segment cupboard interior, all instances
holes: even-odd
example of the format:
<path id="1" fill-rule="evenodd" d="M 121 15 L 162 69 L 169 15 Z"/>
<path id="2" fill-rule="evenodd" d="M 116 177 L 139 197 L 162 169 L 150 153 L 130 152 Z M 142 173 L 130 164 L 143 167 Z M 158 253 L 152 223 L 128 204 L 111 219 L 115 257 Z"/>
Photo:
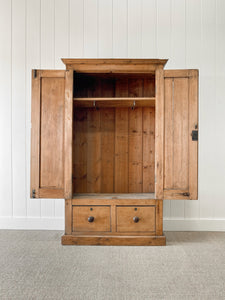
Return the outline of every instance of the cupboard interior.
<path id="1" fill-rule="evenodd" d="M 148 99 L 140 107 L 131 105 L 130 98 L 138 97 L 155 97 L 155 80 L 153 76 L 135 75 L 132 74 L 127 76 L 112 74 L 88 74 L 74 73 L 74 93 L 73 126 L 73 198 L 84 196 L 93 197 L 100 197 L 117 199 L 124 198 L 154 198 L 155 184 L 154 180 L 155 176 L 155 109 L 154 105 L 148 105 Z M 102 102 L 105 105 L 93 107 L 93 102 L 95 98 L 99 98 L 103 97 L 107 99 Z M 85 98 L 84 102 L 80 101 L 78 106 L 76 98 Z M 122 99 L 116 101 L 112 99 L 114 97 Z"/>

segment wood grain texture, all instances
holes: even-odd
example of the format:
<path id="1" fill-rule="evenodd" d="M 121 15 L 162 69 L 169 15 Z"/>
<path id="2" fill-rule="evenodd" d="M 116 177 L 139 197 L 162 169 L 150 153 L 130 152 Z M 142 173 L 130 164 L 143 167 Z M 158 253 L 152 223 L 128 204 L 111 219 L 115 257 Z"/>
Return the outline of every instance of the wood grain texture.
<path id="1" fill-rule="evenodd" d="M 32 199 L 32 190 L 35 190 L 35 197 L 39 198 L 39 163 L 40 157 L 39 159 L 40 152 L 39 154 L 40 144 L 40 92 L 41 94 L 40 87 L 40 74 L 37 70 L 37 76 L 38 77 L 34 78 L 34 69 L 32 72 L 32 103 L 31 118 L 32 122 L 31 135 L 31 169 L 30 190 L 30 196 Z"/>
<path id="2" fill-rule="evenodd" d="M 83 236 L 63 235 L 61 241 L 62 245 L 100 245 L 117 246 L 115 245 L 122 246 L 165 246 L 166 244 L 166 240 L 165 236 L 125 236 L 127 237 L 121 236 L 106 236 L 108 235 L 100 236 L 89 236 L 81 235 Z"/>
<path id="3" fill-rule="evenodd" d="M 156 178 L 155 185 L 155 189 L 156 199 L 162 199 L 163 197 L 163 157 L 164 159 L 163 153 L 164 153 L 162 145 L 164 144 L 164 74 L 163 67 L 161 66 L 156 69 L 156 104 L 155 119 L 156 117 L 155 128 L 155 174 Z"/>
<path id="4" fill-rule="evenodd" d="M 134 193 L 134 192 L 138 193 L 142 192 L 143 184 L 143 161 L 142 126 L 142 108 L 136 108 L 133 110 L 129 110 L 129 144 L 128 148 L 129 164 L 129 191 L 130 193 Z"/>
<path id="5" fill-rule="evenodd" d="M 121 109 L 115 109 L 115 193 L 126 193 L 128 190 L 128 110 L 127 108 L 123 108 Z"/>
<path id="6" fill-rule="evenodd" d="M 71 70 L 67 70 L 66 72 L 65 87 L 65 94 L 64 127 L 64 195 L 65 199 L 69 199 L 72 198 L 72 157 L 73 125 L 73 71 Z"/>
<path id="7" fill-rule="evenodd" d="M 115 150 L 115 110 L 113 109 L 105 109 L 101 111 L 101 144 L 101 189 L 100 189 L 102 193 L 110 193 L 114 192 L 114 177 L 115 179 L 114 172 Z"/>
<path id="8" fill-rule="evenodd" d="M 97 231 L 106 232 L 111 230 L 110 217 L 110 206 L 75 206 L 77 207 L 73 207 L 72 215 L 73 221 L 72 219 L 73 225 L 73 231 L 92 231 L 99 232 Z M 89 222 L 88 219 L 90 216 L 94 218 L 93 222 Z"/>
<path id="9" fill-rule="evenodd" d="M 159 236 L 163 235 L 163 200 L 156 200 L 156 235 Z"/>
<path id="10" fill-rule="evenodd" d="M 192 141 L 192 137 L 190 133 L 192 130 L 196 130 L 196 126 L 198 130 L 198 70 L 194 70 L 190 72 L 189 85 L 189 121 L 188 119 L 189 125 L 189 133 L 188 131 L 189 147 L 188 151 L 189 153 L 189 187 L 190 199 L 197 200 L 198 198 L 198 142 L 194 142 Z"/>
<path id="11" fill-rule="evenodd" d="M 76 109 L 74 110 L 73 127 L 73 192 L 75 193 L 76 192 L 80 193 L 88 191 L 87 190 L 87 133 L 87 117 L 88 113 L 86 109 Z"/>
<path id="12" fill-rule="evenodd" d="M 59 78 L 53 77 L 42 78 L 41 83 L 41 111 L 40 134 L 41 141 L 40 144 L 40 188 L 54 188 L 63 189 L 64 185 L 64 177 L 63 146 L 63 138 L 64 116 L 64 97 L 65 85 L 64 76 Z M 51 71 L 49 75 L 53 76 Z"/>
<path id="13" fill-rule="evenodd" d="M 135 232 L 150 231 L 154 232 L 155 230 L 155 207 L 147 206 L 136 206 L 132 207 L 120 206 L 118 207 L 117 208 L 117 232 L 131 232 L 129 231 Z M 136 216 L 139 220 L 136 224 L 133 219 L 134 218 L 135 218 Z"/>
<path id="14" fill-rule="evenodd" d="M 87 171 L 88 169 L 87 176 L 87 191 L 94 193 L 97 192 L 97 193 L 101 191 L 101 142 L 100 119 L 100 111 L 96 110 L 88 110 L 88 116 L 87 123 L 88 121 L 87 136 Z"/>
<path id="15" fill-rule="evenodd" d="M 65 234 L 71 234 L 72 232 L 72 200 L 70 199 L 66 199 L 65 202 Z"/>
<path id="16" fill-rule="evenodd" d="M 198 182 L 197 175 L 197 167 L 198 163 L 197 159 L 198 153 L 198 141 L 192 141 L 192 130 L 196 130 L 198 126 L 198 73 L 196 70 L 180 70 L 178 74 L 176 69 L 175 78 L 171 77 L 174 71 L 170 70 L 170 72 L 165 74 L 165 124 L 164 128 L 165 132 L 164 157 L 164 199 L 197 199 L 197 186 Z M 191 185 L 193 187 L 193 191 L 191 194 Z"/>
<path id="17" fill-rule="evenodd" d="M 143 193 L 153 193 L 155 190 L 155 109 L 153 108 L 143 108 L 143 126 L 142 124 L 143 132 Z"/>

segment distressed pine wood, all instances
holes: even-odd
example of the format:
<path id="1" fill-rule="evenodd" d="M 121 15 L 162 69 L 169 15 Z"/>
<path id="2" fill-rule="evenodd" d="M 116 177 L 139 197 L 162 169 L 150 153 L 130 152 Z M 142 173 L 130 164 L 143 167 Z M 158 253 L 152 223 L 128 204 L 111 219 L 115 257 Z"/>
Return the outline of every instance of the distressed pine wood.
<path id="1" fill-rule="evenodd" d="M 63 125 L 64 111 L 64 100 L 65 82 L 64 77 L 49 77 L 42 78 L 41 85 L 41 124 L 40 129 L 41 133 L 40 137 L 41 141 L 40 146 L 40 188 L 55 188 L 63 190 L 64 184 L 64 173 L 63 150 L 63 131 L 64 123 Z"/>
<path id="2" fill-rule="evenodd" d="M 81 193 L 85 193 L 87 190 L 87 134 L 86 136 L 87 128 L 87 117 L 88 113 L 86 109 L 75 109 L 74 111 L 73 126 L 74 130 L 73 131 L 73 192 Z"/>
<path id="3" fill-rule="evenodd" d="M 99 108 L 120 107 L 127 107 L 131 108 L 136 107 L 154 107 L 155 105 L 155 98 L 134 98 L 136 97 L 131 98 L 127 98 L 123 97 L 125 98 L 74 98 L 74 106 L 77 107 L 81 107 L 92 108 L 94 107 Z"/>
<path id="4" fill-rule="evenodd" d="M 156 200 L 156 235 L 158 236 L 162 236 L 163 234 L 163 200 Z"/>
<path id="5" fill-rule="evenodd" d="M 188 137 L 189 141 L 189 176 L 189 187 L 190 199 L 197 200 L 198 198 L 198 142 L 193 142 L 192 140 L 192 136 L 190 135 L 190 131 L 198 129 L 198 70 L 190 70 L 189 87 L 189 121 L 189 133 Z"/>
<path id="6" fill-rule="evenodd" d="M 164 123 L 165 136 L 164 153 L 164 183 L 163 187 L 164 191 L 163 199 L 197 199 L 197 165 L 198 145 L 198 141 L 192 141 L 191 130 L 196 130 L 195 127 L 198 123 L 198 108 L 197 104 L 198 98 L 198 72 L 195 70 L 168 70 L 165 74 L 165 118 Z"/>
<path id="7" fill-rule="evenodd" d="M 39 197 L 39 158 L 40 152 L 39 154 L 40 142 L 40 71 L 36 71 L 36 78 L 34 77 L 35 71 L 36 70 L 32 70 L 32 99 L 31 118 L 32 122 L 31 133 L 31 169 L 30 190 L 30 195 L 31 199 L 33 197 L 32 192 L 32 190 L 35 190 L 35 195 L 38 199 Z"/>
<path id="8" fill-rule="evenodd" d="M 155 184 L 155 189 L 156 199 L 162 199 L 163 197 L 163 156 L 164 150 L 163 152 L 164 138 L 164 73 L 163 66 L 159 66 L 156 70 L 156 107 L 155 116 L 156 120 L 155 125 L 156 125 L 155 130 L 155 175 L 156 179 Z"/>
<path id="9" fill-rule="evenodd" d="M 147 231 L 155 231 L 155 207 L 153 206 L 140 206 L 136 205 L 138 206 L 132 206 L 128 207 L 124 206 L 118 206 L 117 209 L 117 232 L 133 232 L 138 231 L 136 232 Z M 133 219 L 135 217 L 139 218 L 139 220 L 136 224 Z"/>
<path id="10" fill-rule="evenodd" d="M 65 202 L 65 234 L 69 234 L 68 235 L 72 233 L 72 200 L 70 199 L 66 199 Z"/>
<path id="11" fill-rule="evenodd" d="M 123 108 L 121 109 L 115 109 L 115 189 L 115 193 L 126 193 L 128 190 L 128 135 L 128 110 L 127 108 Z"/>
<path id="12" fill-rule="evenodd" d="M 114 192 L 114 164 L 115 158 L 114 160 L 115 154 L 115 110 L 113 109 L 104 109 L 101 113 L 101 187 L 100 191 L 103 193 L 110 193 Z"/>
<path id="13" fill-rule="evenodd" d="M 88 168 L 87 177 L 87 191 L 94 193 L 97 193 L 101 191 L 101 143 L 100 120 L 100 111 L 96 110 L 89 110 L 88 113 L 87 145 L 87 170 Z"/>
<path id="14" fill-rule="evenodd" d="M 44 73 L 41 71 L 37 70 L 32 72 L 32 120 L 31 165 L 31 198 L 32 196 L 32 190 L 35 189 L 35 198 L 63 198 L 64 194 L 64 163 L 63 159 L 64 155 L 63 150 L 64 103 L 65 79 L 65 71 L 46 70 Z M 37 76 L 35 78 L 35 72 Z"/>
<path id="15" fill-rule="evenodd" d="M 72 229 L 73 227 L 73 231 L 85 231 L 89 232 L 93 231 L 97 232 L 99 231 L 106 232 L 111 230 L 110 206 L 76 206 L 78 207 L 73 207 L 72 215 L 73 221 L 72 219 L 73 224 Z M 92 222 L 88 222 L 88 217 L 94 217 L 94 221 Z"/>
<path id="16" fill-rule="evenodd" d="M 142 125 L 143 133 L 143 193 L 150 193 L 154 192 L 155 188 L 155 110 L 151 108 L 143 108 L 143 127 Z"/>
<path id="17" fill-rule="evenodd" d="M 140 108 L 136 108 L 133 110 L 129 110 L 129 144 L 128 148 L 129 162 L 129 173 L 128 177 L 129 181 L 129 192 L 132 193 L 139 193 L 143 191 L 143 160 L 142 129 L 142 109 Z"/>
<path id="18" fill-rule="evenodd" d="M 70 235 L 63 235 L 61 241 L 63 246 L 64 245 L 96 245 L 117 246 L 115 245 L 124 246 L 165 246 L 166 244 L 166 240 L 165 236 L 108 236 L 104 235 L 94 236 L 88 236 L 82 235 L 78 236 Z"/>
<path id="19" fill-rule="evenodd" d="M 64 195 L 65 199 L 73 198 L 72 197 L 72 157 L 73 125 L 73 72 L 72 70 L 68 70 L 66 71 L 65 92 L 65 108 L 64 113 L 65 111 L 64 118 Z"/>

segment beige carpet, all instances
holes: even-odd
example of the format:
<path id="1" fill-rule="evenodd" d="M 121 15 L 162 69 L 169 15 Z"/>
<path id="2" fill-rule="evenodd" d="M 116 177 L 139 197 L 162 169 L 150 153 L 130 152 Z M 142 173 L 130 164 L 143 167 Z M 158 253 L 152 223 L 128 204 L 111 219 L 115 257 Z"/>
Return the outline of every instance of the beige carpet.
<path id="1" fill-rule="evenodd" d="M 225 299 L 225 233 L 213 232 L 166 232 L 167 247 L 124 247 L 113 246 L 109 247 L 99 246 L 61 246 L 60 239 L 62 232 L 58 231 L 14 231 L 0 230 L 0 299 L 139 299 Z"/>

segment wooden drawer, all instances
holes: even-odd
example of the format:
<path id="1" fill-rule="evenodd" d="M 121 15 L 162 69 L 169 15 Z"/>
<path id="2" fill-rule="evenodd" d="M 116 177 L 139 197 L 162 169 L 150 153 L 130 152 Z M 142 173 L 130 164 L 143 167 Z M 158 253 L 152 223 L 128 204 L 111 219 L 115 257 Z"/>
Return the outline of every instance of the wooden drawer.
<path id="1" fill-rule="evenodd" d="M 73 206 L 72 216 L 73 220 L 73 231 L 75 232 L 82 231 L 86 232 L 87 231 L 109 232 L 111 227 L 110 220 L 110 206 Z"/>
<path id="2" fill-rule="evenodd" d="M 150 231 L 154 232 L 155 230 L 155 206 L 118 206 L 117 209 L 117 232 L 146 232 Z"/>

